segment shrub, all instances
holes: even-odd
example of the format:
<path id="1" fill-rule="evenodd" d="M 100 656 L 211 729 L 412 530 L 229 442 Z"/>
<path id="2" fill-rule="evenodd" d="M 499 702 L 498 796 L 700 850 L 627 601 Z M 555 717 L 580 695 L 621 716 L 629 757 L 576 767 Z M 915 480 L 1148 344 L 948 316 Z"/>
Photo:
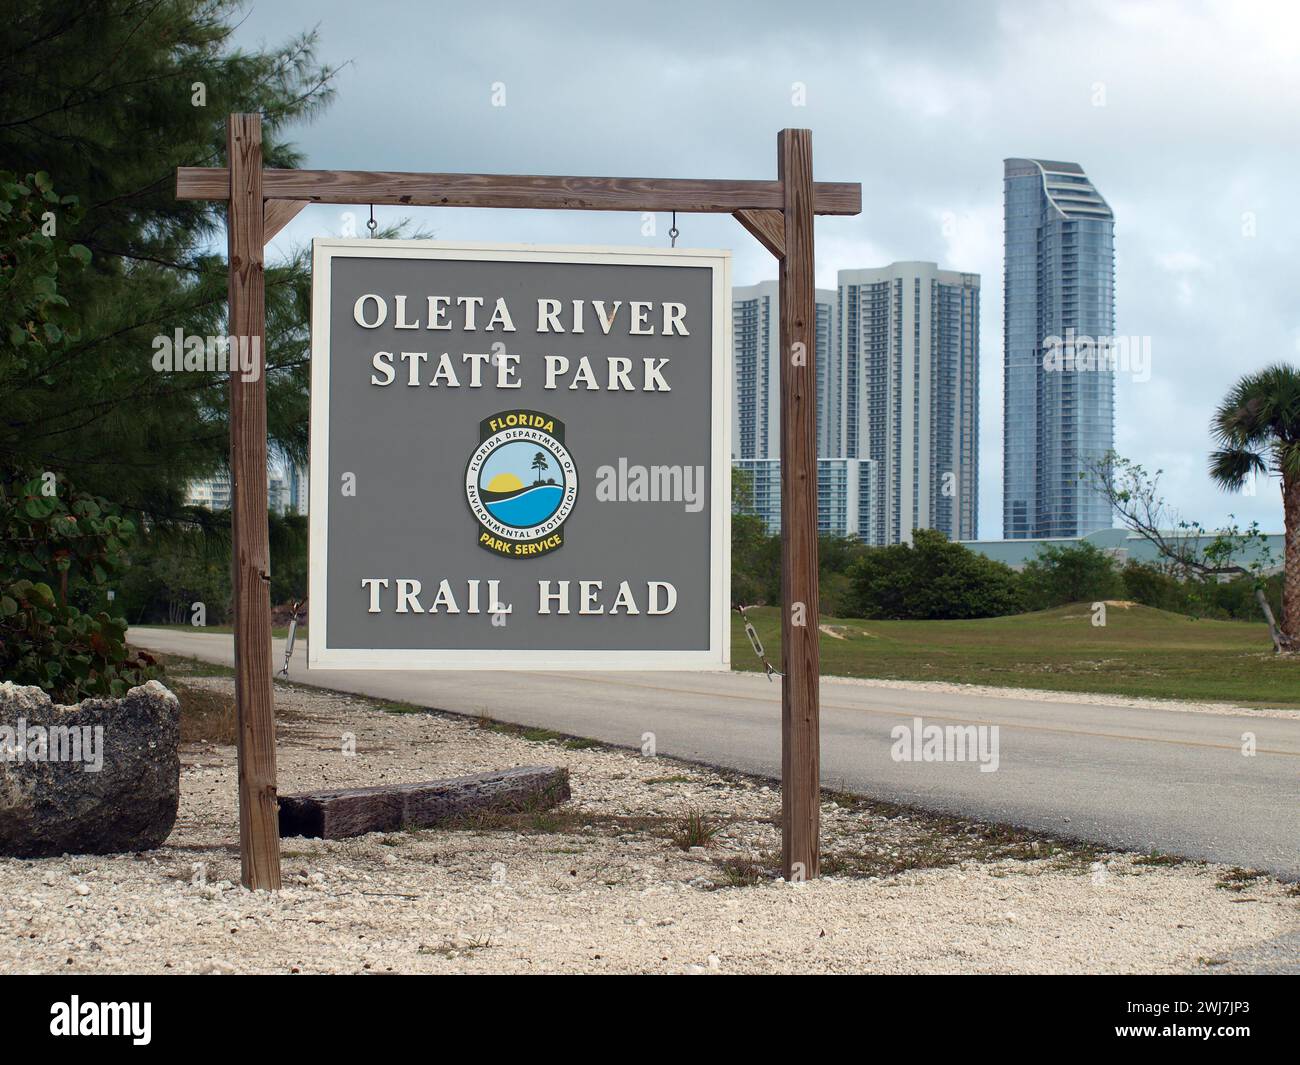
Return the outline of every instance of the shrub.
<path id="1" fill-rule="evenodd" d="M 1021 574 L 1023 596 L 1028 610 L 1040 610 L 1077 602 L 1091 602 L 1118 598 L 1124 589 L 1113 557 L 1086 540 L 1069 546 L 1047 546 L 1040 549 L 1037 557 L 1026 564 Z"/>
<path id="2" fill-rule="evenodd" d="M 1023 608 L 1017 575 L 1007 566 L 970 551 L 962 545 L 951 542 L 938 530 L 916 529 L 911 543 L 866 549 L 849 569 L 856 615 L 864 618 L 912 620 L 981 618 L 1019 613 Z"/>
<path id="3" fill-rule="evenodd" d="M 68 703 L 90 696 L 121 696 L 129 688 L 159 674 L 153 658 L 143 652 L 132 654 L 125 643 L 127 621 L 108 613 L 107 584 L 124 561 L 127 546 L 135 526 L 102 499 L 80 493 L 48 472 L 29 480 L 19 470 L 0 471 L 0 679 L 42 687 L 56 701 Z"/>

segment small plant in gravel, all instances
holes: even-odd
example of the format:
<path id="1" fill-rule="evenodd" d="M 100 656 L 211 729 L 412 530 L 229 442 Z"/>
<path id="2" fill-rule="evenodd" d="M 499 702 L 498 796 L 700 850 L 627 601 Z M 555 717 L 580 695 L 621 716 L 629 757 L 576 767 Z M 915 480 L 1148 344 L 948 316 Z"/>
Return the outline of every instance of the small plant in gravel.
<path id="1" fill-rule="evenodd" d="M 1261 871 L 1237 867 L 1233 867 L 1222 874 L 1216 885 L 1220 889 L 1236 892 L 1241 892 L 1265 875 Z"/>
<path id="2" fill-rule="evenodd" d="M 693 847 L 706 847 L 711 845 L 721 826 L 711 821 L 701 812 L 692 810 L 681 820 L 673 830 L 671 837 L 673 843 L 682 850 L 689 850 Z"/>
<path id="3" fill-rule="evenodd" d="M 1136 856 L 1133 860 L 1133 865 L 1154 866 L 1173 866 L 1183 864 L 1184 860 L 1177 856 L 1165 854 L 1157 851 L 1153 851 L 1149 854 Z"/>
<path id="4" fill-rule="evenodd" d="M 777 873 L 754 858 L 746 856 L 732 856 L 715 862 L 721 874 L 722 883 L 718 886 L 731 887 L 743 887 L 754 886 L 762 882 L 775 879 Z"/>
<path id="5" fill-rule="evenodd" d="M 519 729 L 518 734 L 524 739 L 530 742 L 545 743 L 562 739 L 562 734 L 546 728 L 534 727 Z M 507 726 L 505 731 L 513 731 Z"/>
<path id="6" fill-rule="evenodd" d="M 378 709 L 388 713 L 399 714 L 429 714 L 429 708 L 407 703 L 385 703 L 378 706 Z"/>

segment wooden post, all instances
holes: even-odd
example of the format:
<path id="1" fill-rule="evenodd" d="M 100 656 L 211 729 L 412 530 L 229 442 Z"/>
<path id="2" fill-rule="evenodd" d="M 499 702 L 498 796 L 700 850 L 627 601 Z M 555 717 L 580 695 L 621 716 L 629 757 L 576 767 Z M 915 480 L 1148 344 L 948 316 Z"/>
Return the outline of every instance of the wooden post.
<path id="1" fill-rule="evenodd" d="M 233 357 L 246 343 L 255 372 L 246 375 L 232 369 L 230 400 L 232 523 L 232 572 L 241 860 L 242 882 L 246 888 L 275 890 L 281 887 L 270 620 L 265 347 L 264 218 L 261 118 L 259 114 L 235 114 L 228 117 L 227 140 L 230 181 L 228 209 L 229 327 Z"/>
<path id="2" fill-rule="evenodd" d="M 783 189 L 784 245 L 779 274 L 780 382 L 782 553 L 782 766 L 783 864 L 786 879 L 813 879 L 819 874 L 819 670 L 816 409 L 816 329 L 811 132 L 805 129 L 784 129 L 778 136 L 778 173 Z"/>

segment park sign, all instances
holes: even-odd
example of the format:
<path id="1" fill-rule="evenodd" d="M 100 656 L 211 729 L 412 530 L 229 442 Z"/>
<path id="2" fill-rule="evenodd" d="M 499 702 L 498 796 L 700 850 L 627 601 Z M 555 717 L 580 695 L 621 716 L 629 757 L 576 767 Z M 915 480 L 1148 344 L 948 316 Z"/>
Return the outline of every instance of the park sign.
<path id="1" fill-rule="evenodd" d="M 311 542 L 309 666 L 709 667 L 726 664 L 727 511 L 728 258 L 723 254 L 328 242 L 314 249 Z M 782 869 L 788 880 L 818 876 L 820 797 L 814 217 L 861 213 L 860 184 L 813 181 L 811 131 L 785 128 L 777 136 L 776 180 L 413 173 L 378 170 L 282 170 L 263 167 L 261 115 L 228 116 L 225 166 L 177 168 L 177 199 L 226 204 L 229 335 L 265 342 L 265 247 L 307 204 L 729 214 L 778 262 L 781 445 Z M 266 373 L 233 376 L 230 389 L 232 594 L 242 884 L 249 889 L 281 888 L 269 577 Z M 500 426 L 531 431 L 547 465 L 512 471 L 524 488 L 558 483 L 562 503 L 571 484 L 562 463 L 572 462 L 572 504 L 555 525 L 561 506 L 518 537 L 494 536 L 484 515 L 516 532 L 512 482 L 471 481 L 471 458 Z M 512 567 L 568 567 L 580 595 L 605 596 L 605 614 L 569 614 L 515 612 L 504 581 L 523 580 Z M 489 346 L 487 326 L 503 300 L 508 313 L 540 298 L 564 321 L 565 297 L 538 289 L 534 267 L 559 286 L 591 287 L 570 299 L 567 332 L 499 319 Z M 688 502 L 683 471 L 703 465 L 708 505 L 675 522 L 658 507 L 676 490 Z M 388 291 L 355 276 L 366 269 L 452 273 Z M 485 594 L 509 638 L 491 644 L 472 628 L 442 624 L 481 619 Z M 463 319 L 458 338 L 473 345 L 393 342 L 396 336 L 447 336 L 456 331 L 451 307 L 475 310 L 474 330 Z M 650 495 L 646 463 L 682 467 L 682 487 Z M 612 301 L 640 302 L 623 352 L 606 349 L 622 335 Z M 443 570 L 432 599 L 398 569 Z M 619 563 L 613 602 L 603 576 L 577 575 L 575 556 L 603 573 Z M 534 377 L 547 354 L 564 356 L 549 391 Z M 498 576 L 468 576 L 454 615 L 452 574 L 489 569 Z M 460 555 L 465 520 L 475 522 L 475 563 Z M 650 268 L 645 291 L 618 293 L 637 267 Z M 471 450 L 454 484 L 441 471 L 458 465 L 451 440 Z M 588 514 L 593 476 L 612 497 Z M 380 597 L 361 612 L 353 579 Z M 641 374 L 643 387 L 622 389 L 616 370 Z M 694 542 L 707 512 L 706 564 Z M 391 624 L 432 621 L 436 635 Z M 483 395 L 507 397 L 503 404 L 477 409 Z M 709 297 L 693 291 L 701 273 L 708 273 Z M 633 470 L 632 448 L 652 448 Z M 597 404 L 603 356 L 607 395 Z M 370 369 L 389 384 L 366 387 Z M 605 460 L 593 471 L 589 443 Z M 453 391 L 470 413 L 444 401 Z M 378 394 L 414 398 L 379 404 Z M 658 319 L 659 335 L 640 332 Z M 644 609 L 635 600 L 644 577 Z M 592 343 L 580 355 L 574 338 Z"/>
<path id="2" fill-rule="evenodd" d="M 719 251 L 487 245 L 421 241 L 316 239 L 313 248 L 309 634 L 308 665 L 319 668 L 454 669 L 722 669 L 729 663 L 730 258 Z"/>

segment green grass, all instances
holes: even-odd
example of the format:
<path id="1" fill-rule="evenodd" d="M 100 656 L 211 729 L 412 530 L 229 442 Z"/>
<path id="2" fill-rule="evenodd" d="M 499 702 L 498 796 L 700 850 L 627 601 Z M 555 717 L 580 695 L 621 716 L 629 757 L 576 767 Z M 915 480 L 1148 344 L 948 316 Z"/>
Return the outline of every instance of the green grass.
<path id="1" fill-rule="evenodd" d="M 234 671 L 232 667 L 222 664 L 208 662 L 184 656 L 169 655 L 154 651 L 149 651 L 162 666 L 168 677 L 182 677 L 186 676 L 207 677 L 234 677 Z"/>
<path id="2" fill-rule="evenodd" d="M 1026 688 L 1300 708 L 1300 659 L 1274 655 L 1263 623 L 1201 620 L 1138 605 L 1109 605 L 1105 627 L 1093 627 L 1090 604 L 1077 604 L 1038 613 L 969 621 L 873 621 L 822 617 L 820 622 L 843 638 L 820 634 L 821 666 L 823 674 L 886 679 L 954 682 Z M 780 665 L 779 615 L 776 608 L 747 609 L 773 664 Z M 738 616 L 733 613 L 732 668 L 761 671 Z"/>

